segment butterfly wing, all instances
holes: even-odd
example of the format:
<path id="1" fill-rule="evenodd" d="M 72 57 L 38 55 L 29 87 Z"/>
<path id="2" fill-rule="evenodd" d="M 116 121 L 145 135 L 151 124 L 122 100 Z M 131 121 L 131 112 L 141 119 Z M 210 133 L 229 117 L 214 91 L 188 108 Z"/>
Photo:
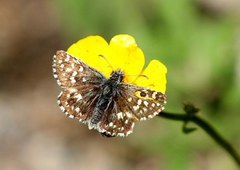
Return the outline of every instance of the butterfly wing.
<path id="1" fill-rule="evenodd" d="M 161 112 L 164 108 L 165 107 L 158 103 L 160 102 L 166 105 L 166 96 L 164 93 L 147 88 L 126 83 L 122 83 L 120 92 L 123 97 L 124 98 L 136 119 L 141 120 L 146 120 L 150 118 L 152 118 Z"/>
<path id="2" fill-rule="evenodd" d="M 68 117 L 72 118 L 76 118 L 84 123 L 88 123 L 88 118 L 91 117 L 92 112 L 95 107 L 99 97 L 100 86 L 106 78 L 102 73 L 90 66 L 86 64 L 81 60 L 71 55 L 64 51 L 57 51 L 56 55 L 54 55 L 53 60 L 53 76 L 57 81 L 58 85 L 65 89 L 59 94 L 58 99 L 58 104 L 60 108 Z"/>
<path id="3" fill-rule="evenodd" d="M 121 96 L 116 96 L 112 101 L 107 109 L 106 109 L 101 122 L 99 126 L 100 126 L 105 135 L 110 136 L 126 136 L 133 132 L 132 131 L 134 126 L 134 117 L 131 113 L 131 111 L 124 100 Z"/>
<path id="4" fill-rule="evenodd" d="M 73 87 L 67 88 L 62 91 L 58 97 L 58 104 L 60 108 L 68 117 L 73 118 L 79 119 L 80 122 L 87 123 L 92 114 L 93 110 L 96 106 L 97 102 L 99 98 L 99 87 L 96 85 L 81 85 L 83 86 Z"/>
<path id="5" fill-rule="evenodd" d="M 142 120 L 146 120 L 155 116 L 161 112 L 164 108 L 159 102 L 166 103 L 166 96 L 165 94 L 148 88 L 137 86 L 131 84 L 125 83 L 121 83 L 121 85 L 113 99 L 109 105 L 106 109 L 101 122 L 100 127 L 104 131 L 104 135 L 109 136 L 126 136 L 132 133 L 134 125 L 134 119 Z"/>
<path id="6" fill-rule="evenodd" d="M 54 78 L 56 79 L 59 86 L 64 87 L 69 87 L 83 85 L 89 84 L 88 85 L 100 84 L 104 81 L 105 77 L 101 72 L 88 65 L 81 60 L 75 57 L 64 51 L 60 50 L 61 51 L 57 51 L 56 55 L 53 56 L 53 66 L 52 64 Z"/>

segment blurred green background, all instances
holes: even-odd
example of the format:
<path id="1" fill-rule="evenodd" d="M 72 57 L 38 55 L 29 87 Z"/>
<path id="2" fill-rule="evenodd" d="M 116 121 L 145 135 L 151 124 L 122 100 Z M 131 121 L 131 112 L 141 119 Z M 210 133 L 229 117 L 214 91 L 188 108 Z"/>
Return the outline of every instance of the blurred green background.
<path id="1" fill-rule="evenodd" d="M 109 42 L 112 37 L 118 34 L 128 34 L 134 37 L 138 45 L 144 53 L 146 58 L 146 65 L 153 59 L 158 59 L 167 66 L 167 99 L 166 112 L 183 113 L 182 102 L 191 102 L 201 109 L 201 115 L 240 152 L 240 47 L 240 22 L 240 4 L 238 0 L 222 0 L 218 1 L 210 0 L 127 0 L 112 1 L 108 0 L 40 0 L 16 0 L 8 1 L 0 0 L 0 117 L 0 162 L 2 169 L 118 169 L 132 169 L 141 170 L 145 169 L 182 170 L 233 170 L 238 169 L 233 159 L 208 136 L 205 132 L 200 129 L 188 135 L 183 134 L 181 130 L 183 123 L 158 117 L 148 121 L 137 122 L 134 128 L 134 133 L 124 138 L 104 138 L 95 131 L 89 131 L 86 126 L 75 120 L 67 119 L 56 104 L 58 94 L 60 89 L 52 76 L 52 57 L 57 50 L 66 50 L 72 44 L 90 35 L 99 35 L 103 37 Z M 196 127 L 193 123 L 189 126 Z"/>

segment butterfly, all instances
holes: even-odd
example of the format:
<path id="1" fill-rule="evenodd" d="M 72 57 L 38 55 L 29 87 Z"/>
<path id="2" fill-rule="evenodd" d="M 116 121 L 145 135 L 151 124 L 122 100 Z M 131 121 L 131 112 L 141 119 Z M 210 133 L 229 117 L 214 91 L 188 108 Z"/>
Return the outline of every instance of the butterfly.
<path id="1" fill-rule="evenodd" d="M 53 63 L 52 67 L 53 71 L 53 76 L 57 81 L 58 85 L 63 88 L 58 97 L 57 101 L 60 108 L 69 118 L 74 118 L 79 119 L 80 122 L 87 124 L 89 129 L 95 129 L 106 136 L 128 136 L 133 130 L 135 120 L 146 120 L 159 114 L 165 107 L 157 102 L 166 103 L 166 96 L 164 93 L 147 88 L 123 82 L 124 73 L 121 69 L 113 70 L 109 78 L 107 77 L 101 72 L 90 66 L 81 60 L 64 51 L 60 50 L 53 57 Z"/>

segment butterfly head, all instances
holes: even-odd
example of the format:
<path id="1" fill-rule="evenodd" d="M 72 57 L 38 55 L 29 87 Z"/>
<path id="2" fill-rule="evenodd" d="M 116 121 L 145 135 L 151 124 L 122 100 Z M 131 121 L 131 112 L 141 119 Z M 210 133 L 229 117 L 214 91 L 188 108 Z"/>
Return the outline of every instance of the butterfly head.
<path id="1" fill-rule="evenodd" d="M 110 79 L 120 82 L 122 82 L 124 73 L 125 72 L 120 70 L 122 69 L 117 69 L 115 72 L 115 70 L 111 73 L 110 78 Z"/>

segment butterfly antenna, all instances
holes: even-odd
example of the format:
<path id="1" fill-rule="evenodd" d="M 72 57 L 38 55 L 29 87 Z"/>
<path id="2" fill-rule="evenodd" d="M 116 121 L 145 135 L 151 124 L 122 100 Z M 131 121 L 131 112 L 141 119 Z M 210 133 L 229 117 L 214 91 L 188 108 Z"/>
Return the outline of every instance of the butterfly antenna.
<path id="1" fill-rule="evenodd" d="M 109 65 L 112 69 L 114 71 L 113 67 L 111 65 L 108 61 L 103 55 L 98 55 L 103 58 L 104 58 Z"/>
<path id="2" fill-rule="evenodd" d="M 146 78 L 149 79 L 146 75 L 122 75 L 125 76 L 141 76 Z"/>
<path id="3" fill-rule="evenodd" d="M 108 61 L 103 55 L 98 55 L 103 58 L 104 58 L 109 65 L 112 69 L 114 71 L 113 67 L 111 65 Z M 125 76 L 141 76 L 146 78 L 149 79 L 146 75 L 122 75 Z"/>

